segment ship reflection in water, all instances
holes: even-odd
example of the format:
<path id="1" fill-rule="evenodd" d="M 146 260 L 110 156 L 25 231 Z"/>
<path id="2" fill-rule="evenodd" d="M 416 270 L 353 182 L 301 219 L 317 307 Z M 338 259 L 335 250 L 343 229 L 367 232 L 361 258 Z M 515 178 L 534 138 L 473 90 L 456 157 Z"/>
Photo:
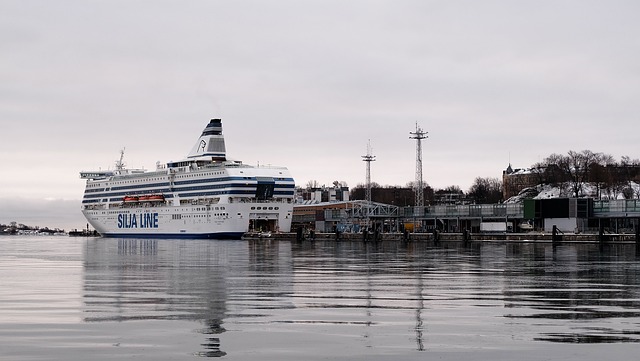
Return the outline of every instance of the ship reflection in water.
<path id="1" fill-rule="evenodd" d="M 194 331 L 204 335 L 202 346 L 204 350 L 194 351 L 195 355 L 209 357 L 219 357 L 227 355 L 220 348 L 219 335 L 226 331 L 222 325 L 226 314 L 227 290 L 226 280 L 231 269 L 225 248 L 216 242 L 207 242 L 170 240 L 164 241 L 141 239 L 104 239 L 87 244 L 85 262 L 84 305 L 85 322 L 142 321 L 174 321 L 179 320 L 200 322 L 203 327 Z M 227 244 L 234 245 L 235 241 Z"/>
<path id="2" fill-rule="evenodd" d="M 596 359 L 605 355 L 617 357 L 631 356 L 633 351 L 625 346 L 640 342 L 640 264 L 636 258 L 633 245 L 610 246 L 602 250 L 590 245 L 500 244 L 452 245 L 435 248 L 419 243 L 296 243 L 272 241 L 205 241 L 185 240 L 97 239 L 88 241 L 85 248 L 83 298 L 83 320 L 89 324 L 154 322 L 156 344 L 200 334 L 199 342 L 189 353 L 196 356 L 262 360 L 344 358 L 353 359 L 411 359 L 424 352 L 432 353 L 442 359 L 468 359 L 501 356 L 517 351 L 523 359 L 536 359 L 543 350 L 552 350 L 555 345 L 575 344 L 574 349 L 558 348 L 564 359 Z M 597 352 L 587 344 L 599 344 Z M 602 348 L 603 344 L 613 344 L 611 349 Z"/>

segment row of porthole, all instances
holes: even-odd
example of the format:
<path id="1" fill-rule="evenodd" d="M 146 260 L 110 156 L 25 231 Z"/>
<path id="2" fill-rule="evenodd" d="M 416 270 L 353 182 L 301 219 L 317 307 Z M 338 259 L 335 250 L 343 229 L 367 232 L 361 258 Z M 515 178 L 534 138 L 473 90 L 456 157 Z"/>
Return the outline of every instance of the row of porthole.
<path id="1" fill-rule="evenodd" d="M 196 215 L 190 214 L 176 214 L 172 215 L 172 219 L 176 220 L 177 219 L 190 218 L 194 218 L 215 217 L 226 217 L 230 214 L 226 213 L 216 213 L 214 214 L 194 214 Z"/>
<path id="2" fill-rule="evenodd" d="M 251 210 L 279 210 L 279 207 L 251 207 Z"/>
<path id="3" fill-rule="evenodd" d="M 228 213 L 215 213 L 217 214 L 209 215 L 211 214 L 203 215 L 205 214 L 197 215 L 185 215 L 180 219 L 185 218 L 211 218 L 212 216 L 215 217 L 227 217 L 228 215 Z"/>
<path id="4" fill-rule="evenodd" d="M 218 172 L 220 173 L 203 174 L 197 173 L 185 175 L 179 175 L 174 178 L 189 178 L 205 176 L 213 175 L 217 174 L 218 175 L 226 174 L 223 172 Z"/>

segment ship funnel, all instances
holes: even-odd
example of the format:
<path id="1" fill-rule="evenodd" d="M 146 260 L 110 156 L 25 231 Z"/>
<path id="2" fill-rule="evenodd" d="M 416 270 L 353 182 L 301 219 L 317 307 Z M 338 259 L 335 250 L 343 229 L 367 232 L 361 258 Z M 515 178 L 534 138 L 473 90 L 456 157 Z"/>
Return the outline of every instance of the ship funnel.
<path id="1" fill-rule="evenodd" d="M 203 157 L 210 158 L 215 161 L 226 161 L 226 149 L 224 139 L 222 132 L 222 124 L 221 119 L 212 119 L 205 128 L 201 135 L 189 154 L 187 158 L 201 158 Z"/>

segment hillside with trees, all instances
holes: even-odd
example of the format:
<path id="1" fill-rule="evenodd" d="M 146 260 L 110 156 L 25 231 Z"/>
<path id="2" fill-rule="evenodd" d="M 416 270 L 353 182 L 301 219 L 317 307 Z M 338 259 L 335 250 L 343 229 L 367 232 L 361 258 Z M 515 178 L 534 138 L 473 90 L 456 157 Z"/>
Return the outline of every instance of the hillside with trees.
<path id="1" fill-rule="evenodd" d="M 613 156 L 603 153 L 595 153 L 589 150 L 585 150 L 580 152 L 570 151 L 565 155 L 557 154 L 552 154 L 539 163 L 534 164 L 530 170 L 535 176 L 538 184 L 545 184 L 567 189 L 568 196 L 575 197 L 593 196 L 599 199 L 617 199 L 621 194 L 624 199 L 640 198 L 638 191 L 634 185 L 640 180 L 640 159 L 631 159 L 627 156 L 623 156 L 620 161 L 616 161 Z M 596 195 L 585 194 L 585 187 L 595 187 Z"/>

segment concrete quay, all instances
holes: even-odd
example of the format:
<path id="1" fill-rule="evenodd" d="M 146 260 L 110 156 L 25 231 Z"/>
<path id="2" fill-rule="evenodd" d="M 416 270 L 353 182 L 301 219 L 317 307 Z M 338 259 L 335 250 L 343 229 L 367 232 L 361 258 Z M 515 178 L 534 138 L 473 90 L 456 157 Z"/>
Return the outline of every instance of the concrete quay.
<path id="1" fill-rule="evenodd" d="M 510 242 L 587 243 L 636 244 L 640 245 L 638 234 L 557 234 L 537 232 L 521 233 L 439 233 L 410 233 L 406 234 L 398 233 L 381 233 L 377 235 L 370 232 L 365 239 L 364 233 L 323 233 L 305 234 L 301 239 L 297 233 L 272 233 L 268 235 L 250 234 L 245 235 L 242 239 L 256 240 L 311 241 L 346 241 L 350 242 L 357 241 L 404 241 L 427 242 Z"/>

